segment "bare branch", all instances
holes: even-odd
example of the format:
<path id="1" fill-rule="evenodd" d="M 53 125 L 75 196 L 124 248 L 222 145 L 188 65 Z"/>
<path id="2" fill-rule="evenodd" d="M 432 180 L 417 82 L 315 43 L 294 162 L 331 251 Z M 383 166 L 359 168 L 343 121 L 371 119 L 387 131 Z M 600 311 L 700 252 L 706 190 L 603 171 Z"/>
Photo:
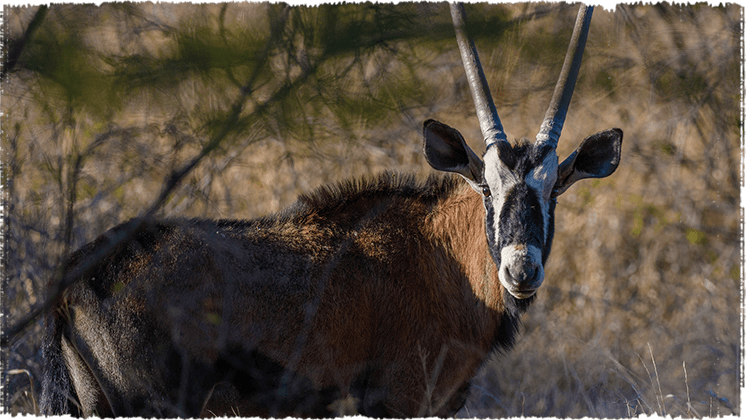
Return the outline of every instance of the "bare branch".
<path id="1" fill-rule="evenodd" d="M 23 36 L 18 40 L 10 44 L 10 46 L 0 71 L 0 81 L 4 81 L 7 74 L 15 69 L 15 67 L 25 47 L 29 42 L 43 21 L 48 11 L 48 5 L 40 5 L 33 18 L 29 24 Z"/>

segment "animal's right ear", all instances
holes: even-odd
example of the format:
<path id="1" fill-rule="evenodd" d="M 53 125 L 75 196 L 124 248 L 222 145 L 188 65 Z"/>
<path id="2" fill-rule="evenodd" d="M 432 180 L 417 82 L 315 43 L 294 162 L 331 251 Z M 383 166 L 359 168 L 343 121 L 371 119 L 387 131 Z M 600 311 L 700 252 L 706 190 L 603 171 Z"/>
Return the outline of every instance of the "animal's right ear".
<path id="1" fill-rule="evenodd" d="M 475 190 L 480 191 L 478 185 L 482 184 L 483 162 L 467 144 L 461 135 L 456 129 L 434 120 L 430 119 L 423 124 L 424 146 L 424 155 L 431 167 L 437 170 L 456 173 L 464 177 Z"/>

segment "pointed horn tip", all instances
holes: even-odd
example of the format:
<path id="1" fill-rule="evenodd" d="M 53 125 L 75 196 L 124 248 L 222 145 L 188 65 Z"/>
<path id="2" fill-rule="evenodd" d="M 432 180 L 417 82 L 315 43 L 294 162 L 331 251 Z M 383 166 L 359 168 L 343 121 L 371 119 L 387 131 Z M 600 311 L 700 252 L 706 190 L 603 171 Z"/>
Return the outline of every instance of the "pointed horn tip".
<path id="1" fill-rule="evenodd" d="M 556 150 L 559 140 L 573 93 L 578 74 L 589 29 L 593 10 L 593 6 L 581 3 L 576 21 L 560 75 L 548 109 L 539 132 L 536 137 L 536 143 L 551 145 Z"/>

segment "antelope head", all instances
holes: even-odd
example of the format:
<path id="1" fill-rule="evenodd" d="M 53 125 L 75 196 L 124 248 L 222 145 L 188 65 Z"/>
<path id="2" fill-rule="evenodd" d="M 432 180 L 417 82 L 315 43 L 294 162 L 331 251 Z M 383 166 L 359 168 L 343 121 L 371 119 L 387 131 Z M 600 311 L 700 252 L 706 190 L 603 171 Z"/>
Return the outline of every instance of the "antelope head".
<path id="1" fill-rule="evenodd" d="M 485 210 L 485 229 L 491 256 L 498 269 L 499 280 L 505 289 L 516 299 L 525 299 L 534 295 L 544 279 L 544 265 L 550 252 L 554 229 L 554 213 L 557 197 L 571 185 L 580 179 L 606 177 L 614 172 L 620 162 L 622 135 L 621 129 L 611 129 L 588 136 L 573 153 L 560 164 L 556 150 L 579 69 L 591 19 L 592 8 L 581 5 L 563 67 L 545 118 L 533 143 L 511 145 L 508 141 L 495 108 L 474 44 L 465 34 L 463 4 L 451 4 L 451 10 L 460 51 L 486 147 L 482 160 L 471 149 L 457 130 L 434 120 L 424 122 L 424 153 L 429 164 L 435 169 L 459 174 L 482 196 Z"/>

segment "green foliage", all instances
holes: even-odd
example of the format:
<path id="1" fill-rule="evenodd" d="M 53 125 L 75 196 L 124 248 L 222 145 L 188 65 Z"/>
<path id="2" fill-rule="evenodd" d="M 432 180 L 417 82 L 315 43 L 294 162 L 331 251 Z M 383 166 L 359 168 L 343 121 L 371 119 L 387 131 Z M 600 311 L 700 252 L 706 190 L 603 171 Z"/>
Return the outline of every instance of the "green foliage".
<path id="1" fill-rule="evenodd" d="M 248 22 L 230 19 L 235 5 L 221 5 L 219 13 L 185 13 L 173 24 L 140 29 L 149 23 L 138 8 L 107 5 L 93 11 L 89 8 L 54 6 L 44 25 L 23 52 L 23 69 L 32 72 L 42 90 L 39 101 L 53 101 L 50 91 L 57 91 L 57 101 L 45 105 L 61 110 L 70 125 L 80 113 L 109 121 L 119 118 L 114 114 L 132 108 L 143 96 L 155 106 L 178 107 L 184 91 L 204 92 L 216 99 L 208 104 L 201 101 L 182 111 L 190 115 L 195 133 L 212 136 L 224 129 L 233 110 L 230 99 L 243 91 L 249 104 L 228 128 L 232 137 L 258 127 L 274 126 L 292 138 L 308 140 L 314 135 L 308 120 L 330 120 L 349 128 L 352 121 L 372 126 L 392 117 L 402 104 L 432 99 L 425 94 L 429 83 L 407 68 L 421 63 L 408 63 L 408 51 L 416 40 L 433 32 L 417 16 L 417 5 L 368 4 L 293 8 L 283 5 L 256 5 Z M 131 23 L 141 34 L 132 45 L 123 45 L 118 51 L 91 41 L 93 34 L 108 28 L 115 19 Z M 365 77 L 371 66 L 376 66 L 375 78 Z"/>
<path id="2" fill-rule="evenodd" d="M 708 243 L 707 238 L 705 233 L 701 231 L 696 229 L 688 228 L 686 231 L 686 237 L 688 241 L 692 244 L 697 245 L 704 245 Z"/>
<path id="3" fill-rule="evenodd" d="M 710 86 L 707 76 L 689 68 L 686 69 L 665 69 L 655 81 L 655 87 L 659 94 L 667 98 L 672 99 L 682 97 L 691 100 L 700 100 Z"/>
<path id="4" fill-rule="evenodd" d="M 74 11 L 67 13 L 54 13 L 58 10 L 54 7 L 51 14 L 34 34 L 33 38 L 27 41 L 20 61 L 23 69 L 33 72 L 47 100 L 57 99 L 56 106 L 60 106 L 68 111 L 68 118 L 75 112 L 87 112 L 100 119 L 111 115 L 111 111 L 122 106 L 118 96 L 112 88 L 112 83 L 104 69 L 99 55 L 87 42 L 85 34 L 86 28 L 85 23 L 77 19 L 78 14 Z M 92 20 L 96 17 L 90 16 Z"/>
<path id="5" fill-rule="evenodd" d="M 676 147 L 673 143 L 668 140 L 659 140 L 651 142 L 658 150 L 658 152 L 666 156 L 674 156 L 676 153 Z"/>

